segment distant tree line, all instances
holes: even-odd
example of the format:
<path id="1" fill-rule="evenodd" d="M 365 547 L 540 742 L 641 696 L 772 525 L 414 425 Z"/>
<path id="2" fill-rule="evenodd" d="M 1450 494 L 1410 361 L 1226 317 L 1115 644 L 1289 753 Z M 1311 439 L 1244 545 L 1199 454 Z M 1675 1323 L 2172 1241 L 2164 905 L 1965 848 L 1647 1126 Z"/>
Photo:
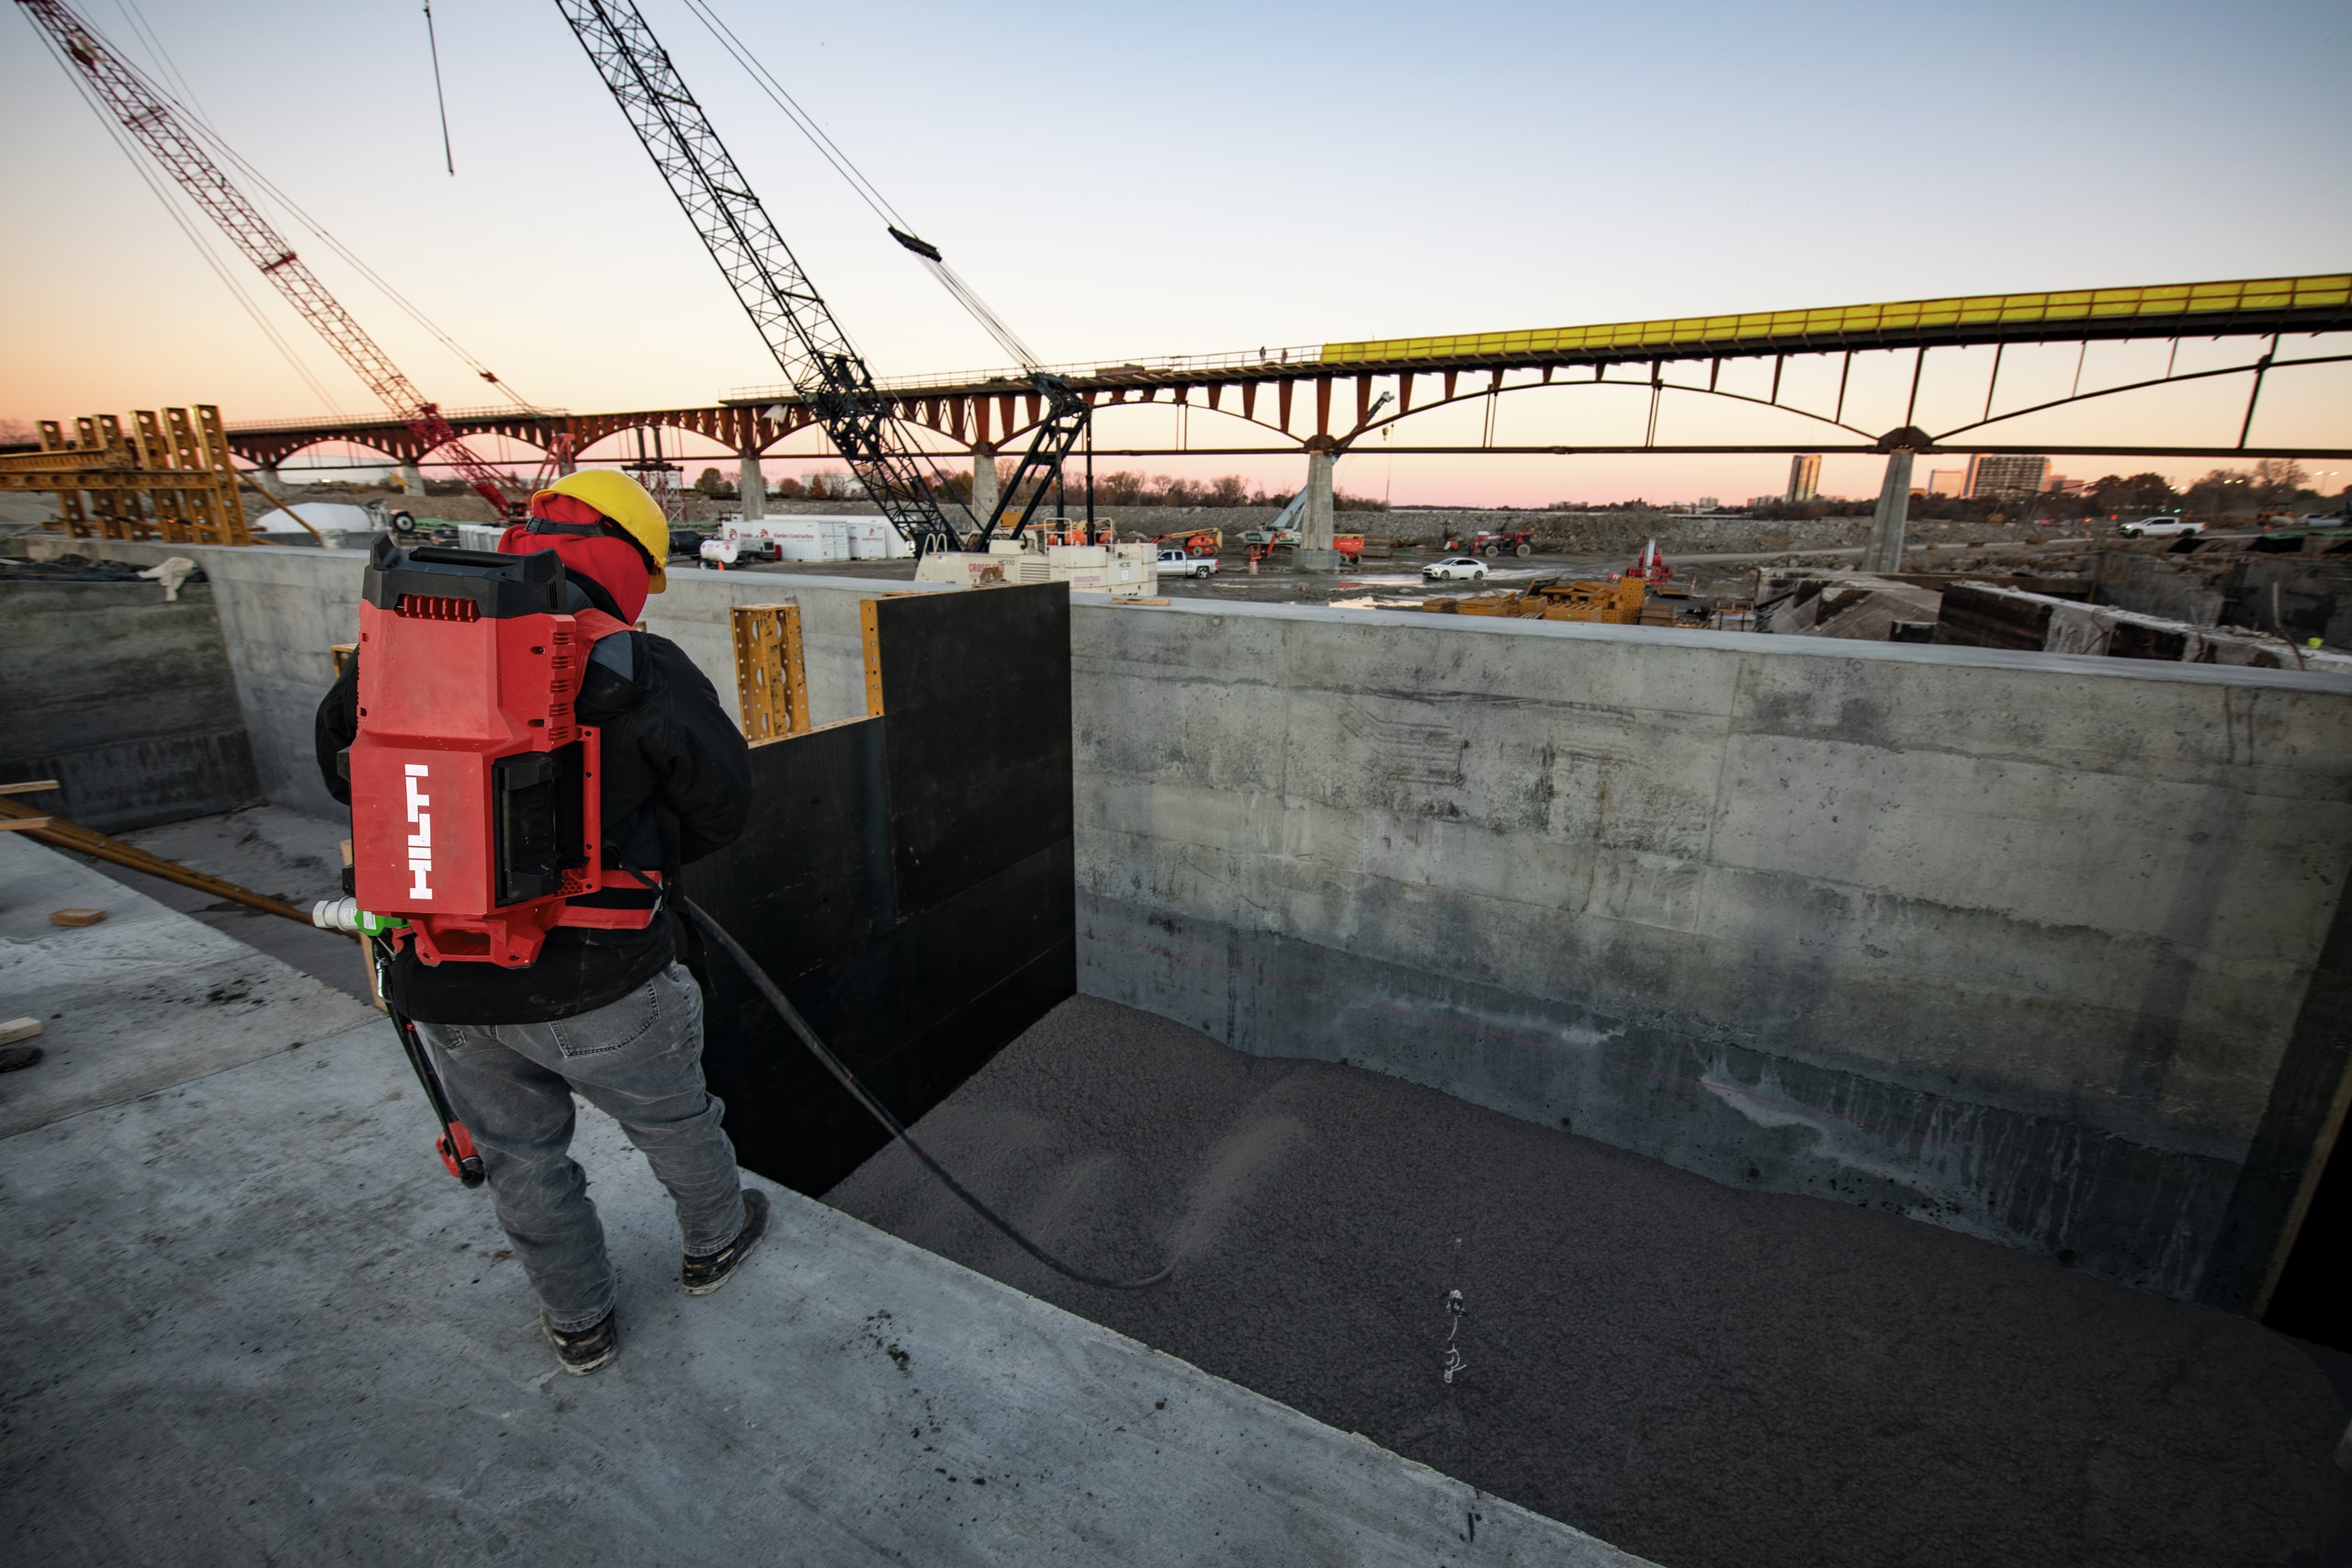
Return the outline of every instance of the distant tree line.
<path id="1" fill-rule="evenodd" d="M 1106 507 L 1263 508 L 1280 509 L 1292 500 L 1295 491 L 1270 492 L 1240 475 L 1230 474 L 1205 480 L 1122 469 L 1094 475 L 1094 503 Z M 1388 511 L 1385 501 L 1334 490 L 1335 511 Z M 1086 492 L 1082 468 L 1066 468 L 1062 480 L 1066 502 L 1081 504 Z M 969 502 L 970 487 L 967 474 L 950 475 L 948 482 L 957 500 Z M 1000 488 L 1010 486 L 1018 465 L 1010 460 L 999 460 Z M 1015 503 L 1026 501 L 1026 493 L 1012 498 Z"/>
<path id="2" fill-rule="evenodd" d="M 2352 502 L 2352 486 L 2331 497 L 2311 489 L 2309 472 L 2291 459 L 2264 458 L 2248 469 L 2215 469 L 2180 490 L 2159 474 L 2106 475 L 2074 493 L 1992 494 L 1971 497 L 1913 495 L 1907 515 L 1924 521 L 2056 521 L 2101 516 L 2148 515 L 2174 512 L 2202 518 L 2332 510 Z M 1725 510 L 1744 512 L 1758 519 L 1804 520 L 1871 514 L 1875 497 L 1852 499 L 1824 496 L 1795 502 L 1771 499 Z M 1607 503 L 1556 502 L 1546 510 L 1557 512 L 1645 510 L 1661 509 L 1640 499 Z"/>
<path id="3" fill-rule="evenodd" d="M 802 478 L 786 476 L 766 479 L 763 493 L 772 500 L 844 500 L 863 498 L 864 487 L 851 473 L 842 472 L 820 472 Z M 717 468 L 706 468 L 693 487 L 696 493 L 713 501 L 740 499 L 740 486 Z"/>
<path id="4" fill-rule="evenodd" d="M 1915 498 L 1911 513 L 1925 518 L 2025 517 L 2052 520 L 2178 513 L 2201 519 L 2332 510 L 2352 496 L 2352 487 L 2331 498 L 2311 488 L 2308 470 L 2291 459 L 2264 458 L 2248 469 L 2216 468 L 2180 490 L 2159 474 L 2106 475 L 2086 486 L 2080 493 Z"/>

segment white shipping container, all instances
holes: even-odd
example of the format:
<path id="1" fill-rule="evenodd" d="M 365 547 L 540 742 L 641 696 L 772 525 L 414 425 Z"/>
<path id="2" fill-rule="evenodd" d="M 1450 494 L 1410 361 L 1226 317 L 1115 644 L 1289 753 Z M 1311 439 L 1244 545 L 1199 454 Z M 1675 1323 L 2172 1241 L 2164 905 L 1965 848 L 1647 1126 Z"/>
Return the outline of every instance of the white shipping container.
<path id="1" fill-rule="evenodd" d="M 751 521 L 732 519 L 722 522 L 715 536 L 734 543 L 744 558 L 763 558 L 773 551 L 776 558 L 787 561 L 844 561 L 857 558 L 854 553 L 854 531 L 858 525 L 878 524 L 887 528 L 887 520 L 876 518 L 797 514 Z"/>
<path id="2" fill-rule="evenodd" d="M 790 518 L 770 525 L 781 558 L 787 561 L 823 562 L 844 561 L 851 558 L 846 521 L 829 518 Z"/>
<path id="3" fill-rule="evenodd" d="M 885 559 L 911 558 L 916 552 L 912 542 L 904 537 L 888 518 L 876 516 L 862 516 L 848 519 L 851 559 Z"/>

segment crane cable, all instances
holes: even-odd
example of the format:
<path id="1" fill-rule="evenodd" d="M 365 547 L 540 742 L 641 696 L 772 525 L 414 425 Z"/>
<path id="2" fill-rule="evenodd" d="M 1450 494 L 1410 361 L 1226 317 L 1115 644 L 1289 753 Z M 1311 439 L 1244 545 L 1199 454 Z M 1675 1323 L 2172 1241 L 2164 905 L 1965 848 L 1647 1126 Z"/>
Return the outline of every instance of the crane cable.
<path id="1" fill-rule="evenodd" d="M 209 149 L 235 168 L 279 207 L 481 379 L 501 389 L 526 410 L 537 406 L 493 372 L 483 360 L 470 352 L 227 142 L 198 107 L 185 77 L 151 28 L 133 27 L 162 69 L 182 86 L 182 95 L 175 96 L 115 49 L 113 57 L 126 70 L 138 76 L 143 88 L 167 106 Z M 84 96 L 111 130 L 116 122 L 84 89 Z M 81 83 L 80 73 L 61 59 L 68 75 Z M 135 11 L 137 0 L 123 0 Z M 133 153 L 133 164 L 145 167 Z"/>
<path id="2" fill-rule="evenodd" d="M 79 72 L 75 70 L 46 32 L 37 28 L 42 42 L 92 110 L 109 137 L 123 152 L 138 177 L 154 195 L 171 220 L 178 228 L 233 299 L 303 382 L 340 421 L 349 417 L 310 368 L 256 306 L 234 274 L 226 268 L 198 231 L 191 224 L 172 195 L 158 181 L 147 164 Z"/>
<path id="3" fill-rule="evenodd" d="M 424 0 L 423 9 L 428 38 L 440 124 L 445 148 L 445 164 L 447 174 L 454 177 L 454 158 L 447 114 L 446 100 L 437 52 L 437 39 L 434 28 L 430 0 Z"/>
<path id="4" fill-rule="evenodd" d="M 907 220 L 716 13 L 707 0 L 683 0 L 687 7 L 759 87 L 883 222 L 893 240 L 920 259 L 943 287 L 1008 354 L 1028 371 L 1039 369 L 1037 355 L 945 261 L 939 249 L 916 236 Z"/>

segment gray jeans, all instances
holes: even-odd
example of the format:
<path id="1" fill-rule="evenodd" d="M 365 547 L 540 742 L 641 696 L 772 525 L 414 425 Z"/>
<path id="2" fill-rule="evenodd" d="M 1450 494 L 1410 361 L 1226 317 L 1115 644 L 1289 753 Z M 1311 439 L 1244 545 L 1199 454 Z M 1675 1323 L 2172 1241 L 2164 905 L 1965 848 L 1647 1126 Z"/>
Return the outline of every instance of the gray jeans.
<path id="1" fill-rule="evenodd" d="M 594 1325 L 613 1308 L 616 1285 L 585 1175 L 568 1152 L 574 1127 L 573 1092 L 616 1120 L 673 1198 L 686 1254 L 718 1252 L 739 1234 L 745 1214 L 733 1147 L 721 1124 L 723 1102 L 707 1091 L 701 1068 L 702 1004 L 699 990 L 684 966 L 673 962 L 642 987 L 600 1009 L 549 1023 L 494 1025 L 420 1024 L 457 1111 L 481 1156 L 497 1213 L 554 1329 L 571 1333 Z"/>

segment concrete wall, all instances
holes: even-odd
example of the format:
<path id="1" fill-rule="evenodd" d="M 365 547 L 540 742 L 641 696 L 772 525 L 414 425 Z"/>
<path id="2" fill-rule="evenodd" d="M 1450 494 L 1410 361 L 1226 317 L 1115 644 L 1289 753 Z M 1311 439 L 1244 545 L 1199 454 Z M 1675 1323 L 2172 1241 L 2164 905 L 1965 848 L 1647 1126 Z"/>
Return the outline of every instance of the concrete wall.
<path id="1" fill-rule="evenodd" d="M 2089 560 L 2097 603 L 2185 621 L 2199 626 L 2228 626 L 2282 635 L 2297 642 L 2318 636 L 2327 649 L 2352 652 L 2352 559 L 2291 554 L 2199 552 L 2182 557 L 2128 550 L 2094 552 Z"/>
<path id="2" fill-rule="evenodd" d="M 2191 566 L 2191 558 L 2165 558 L 2134 550 L 2091 551 L 2087 570 L 2093 580 L 2093 602 L 2143 614 L 2179 620 L 2200 627 L 2221 625 L 2228 604 L 2225 572 Z"/>
<path id="3" fill-rule="evenodd" d="M 2352 1055 L 2352 919 L 2341 904 L 2352 848 L 2352 678 L 2038 654 L 1184 601 L 1167 606 L 1073 609 L 1081 986 L 1262 1055 L 1349 1060 L 1738 1184 L 1878 1205 L 2046 1255 L 2149 1289 L 2245 1310 L 2263 1289 Z M 328 682 L 327 644 L 350 639 L 360 564 L 353 553 L 177 548 L 210 570 L 266 791 L 324 810 L 309 754 L 310 711 Z M 728 604 L 788 599 L 802 604 L 813 708 L 821 723 L 864 711 L 856 601 L 908 584 L 679 570 L 649 614 L 733 698 Z"/>
<path id="4" fill-rule="evenodd" d="M 0 583 L 0 780 L 14 782 L 55 777 L 62 795 L 35 797 L 35 802 L 92 827 L 118 829 L 249 804 L 259 794 L 209 583 L 184 583 L 175 603 L 155 583 L 25 580 Z"/>
<path id="5" fill-rule="evenodd" d="M 1081 611 L 1075 618 L 1082 988 L 1190 1023 L 1250 1052 L 1353 1061 L 1741 1184 L 1885 1206 L 2165 1292 L 2245 1306 L 2259 1290 L 2345 1060 L 2344 1025 L 2321 961 L 2352 857 L 2352 679 L 1958 649 L 1188 602 L 1169 608 Z"/>
<path id="6" fill-rule="evenodd" d="M 365 551 L 306 548 L 167 546 L 33 537 L 25 542 L 28 553 L 40 559 L 73 550 L 145 565 L 174 553 L 199 560 L 209 578 L 208 604 L 195 613 L 226 655 L 261 791 L 270 798 L 323 816 L 340 816 L 343 810 L 325 791 L 313 761 L 312 716 L 334 677 L 331 648 L 356 640 Z M 886 592 L 944 591 L 909 583 L 672 568 L 667 592 L 649 599 L 644 618 L 648 629 L 676 640 L 713 681 L 730 713 L 737 708 L 729 607 L 738 604 L 796 603 L 800 604 L 813 717 L 824 724 L 865 713 L 862 636 L 857 602 Z M 209 629 L 217 607 L 219 631 Z"/>

